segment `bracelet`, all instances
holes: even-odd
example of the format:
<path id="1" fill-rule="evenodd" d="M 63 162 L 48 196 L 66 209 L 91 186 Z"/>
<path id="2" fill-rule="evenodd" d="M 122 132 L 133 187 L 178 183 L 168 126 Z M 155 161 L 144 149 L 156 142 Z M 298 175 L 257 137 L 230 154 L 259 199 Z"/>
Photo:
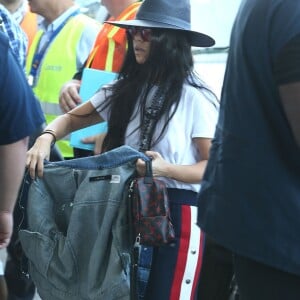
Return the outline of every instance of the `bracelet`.
<path id="1" fill-rule="evenodd" d="M 48 134 L 52 135 L 53 139 L 51 143 L 51 147 L 54 146 L 57 140 L 57 139 L 56 135 L 54 131 L 49 129 L 47 129 L 41 133 L 40 134 L 39 136 L 46 134 Z"/>

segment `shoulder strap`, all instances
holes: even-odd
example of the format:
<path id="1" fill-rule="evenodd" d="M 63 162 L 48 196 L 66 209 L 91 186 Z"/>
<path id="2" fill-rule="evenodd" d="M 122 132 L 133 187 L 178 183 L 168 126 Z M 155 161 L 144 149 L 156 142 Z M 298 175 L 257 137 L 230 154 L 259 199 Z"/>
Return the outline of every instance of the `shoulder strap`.
<path id="1" fill-rule="evenodd" d="M 146 109 L 144 123 L 143 121 L 141 132 L 141 137 L 140 146 L 139 150 L 143 152 L 150 149 L 152 139 L 156 123 L 157 123 L 159 112 L 161 111 L 164 101 L 164 95 L 160 90 L 160 88 L 158 88 L 153 98 L 150 106 Z"/>

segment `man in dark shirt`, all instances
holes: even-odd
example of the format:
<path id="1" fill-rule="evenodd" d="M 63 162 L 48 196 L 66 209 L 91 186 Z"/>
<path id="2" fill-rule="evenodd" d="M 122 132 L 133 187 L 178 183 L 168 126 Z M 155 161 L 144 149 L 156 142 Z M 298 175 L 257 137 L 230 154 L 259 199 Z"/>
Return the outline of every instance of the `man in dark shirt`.
<path id="1" fill-rule="evenodd" d="M 27 83 L 24 73 L 15 56 L 10 48 L 8 39 L 3 32 L 0 32 L 0 189 L 1 193 L 0 200 L 0 249 L 6 248 L 10 241 L 13 231 L 13 211 L 25 169 L 26 153 L 28 145 L 29 136 L 35 132 L 44 122 L 44 118 L 40 107 Z M 0 299 L 6 299 L 6 290 L 1 280 L 0 295 Z"/>
<path id="2" fill-rule="evenodd" d="M 215 241 L 233 252 L 235 273 L 242 300 L 296 300 L 300 299 L 300 178 L 300 1 L 292 0 L 243 0 L 232 31 L 228 61 L 222 93 L 219 119 L 205 175 L 199 196 L 199 207 L 198 222 L 201 228 Z"/>

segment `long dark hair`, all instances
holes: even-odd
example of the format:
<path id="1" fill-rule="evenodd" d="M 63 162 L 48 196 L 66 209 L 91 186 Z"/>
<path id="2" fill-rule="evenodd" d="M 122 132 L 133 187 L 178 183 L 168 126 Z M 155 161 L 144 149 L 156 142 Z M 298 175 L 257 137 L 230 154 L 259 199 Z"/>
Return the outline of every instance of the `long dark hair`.
<path id="1" fill-rule="evenodd" d="M 144 64 L 138 64 L 136 61 L 133 48 L 132 38 L 128 35 L 128 50 L 122 67 L 118 76 L 118 80 L 114 85 L 107 87 L 111 92 L 101 107 L 103 109 L 109 106 L 110 110 L 110 114 L 108 122 L 108 131 L 103 144 L 103 149 L 107 151 L 120 146 L 124 144 L 125 135 L 126 129 L 132 117 L 134 109 L 137 104 L 138 99 L 140 99 L 141 125 L 143 123 L 145 112 L 146 100 L 149 92 L 154 85 L 158 86 L 159 91 L 164 95 L 164 103 L 159 115 L 158 119 L 162 119 L 163 115 L 166 119 L 163 129 L 158 139 L 162 136 L 170 120 L 176 111 L 179 103 L 182 91 L 183 85 L 186 81 L 194 87 L 207 89 L 201 81 L 193 71 L 194 66 L 190 43 L 187 36 L 182 32 L 177 30 L 153 29 L 152 33 L 149 57 Z M 170 114 L 173 104 L 175 109 Z"/>

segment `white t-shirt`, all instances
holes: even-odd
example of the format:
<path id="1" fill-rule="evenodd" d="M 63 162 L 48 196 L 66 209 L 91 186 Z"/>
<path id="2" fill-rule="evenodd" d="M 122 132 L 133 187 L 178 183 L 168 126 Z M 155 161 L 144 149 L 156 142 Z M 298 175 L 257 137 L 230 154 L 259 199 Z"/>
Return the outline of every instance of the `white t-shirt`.
<path id="1" fill-rule="evenodd" d="M 196 146 L 193 142 L 192 138 L 213 138 L 218 115 L 218 104 L 212 95 L 206 91 L 197 89 L 187 84 L 184 84 L 181 99 L 175 114 L 170 121 L 163 137 L 155 144 L 151 150 L 159 152 L 165 160 L 173 164 L 184 165 L 189 165 L 197 163 L 201 158 Z M 134 130 L 140 125 L 140 115 L 135 113 L 139 106 L 137 106 L 133 115 L 134 117 L 129 124 L 126 131 L 125 144 L 137 149 L 139 148 L 140 134 L 140 130 Z M 169 178 L 160 177 L 166 183 L 167 187 L 190 190 L 198 192 L 200 188 L 200 184 L 192 184 L 180 182 Z M 92 104 L 96 109 L 102 104 L 105 99 L 105 93 L 101 90 L 90 99 Z M 162 129 L 162 120 L 157 125 L 153 140 L 155 141 Z M 107 109 L 99 113 L 104 120 L 108 119 L 109 110 Z M 149 97 L 149 102 L 151 97 L 155 91 L 153 90 Z"/>

